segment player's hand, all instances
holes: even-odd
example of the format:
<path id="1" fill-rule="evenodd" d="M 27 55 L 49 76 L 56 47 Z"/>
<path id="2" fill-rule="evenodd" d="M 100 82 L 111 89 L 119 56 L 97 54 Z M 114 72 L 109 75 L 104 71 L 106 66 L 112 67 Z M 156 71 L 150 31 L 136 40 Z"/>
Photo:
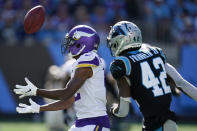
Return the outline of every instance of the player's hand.
<path id="1" fill-rule="evenodd" d="M 115 112 L 116 109 L 117 111 L 118 105 L 117 103 L 113 103 L 112 108 L 111 106 L 111 111 L 113 115 Z"/>
<path id="2" fill-rule="evenodd" d="M 20 95 L 19 98 L 22 98 L 26 96 L 36 96 L 37 88 L 34 84 L 29 81 L 28 78 L 25 78 L 25 80 L 27 84 L 26 86 L 18 85 L 14 86 L 17 88 L 15 89 L 14 90 L 15 93 Z"/>
<path id="3" fill-rule="evenodd" d="M 26 113 L 39 113 L 40 111 L 40 105 L 39 105 L 36 103 L 31 99 L 29 99 L 30 105 L 26 105 L 26 104 L 19 103 L 19 107 L 16 107 L 16 111 L 21 114 Z"/>

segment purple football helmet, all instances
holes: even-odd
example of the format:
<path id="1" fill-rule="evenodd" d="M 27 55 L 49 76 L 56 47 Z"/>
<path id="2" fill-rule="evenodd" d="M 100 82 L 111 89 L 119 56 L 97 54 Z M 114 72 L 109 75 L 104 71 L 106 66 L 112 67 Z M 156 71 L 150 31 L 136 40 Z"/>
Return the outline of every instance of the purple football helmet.
<path id="1" fill-rule="evenodd" d="M 74 56 L 81 55 L 85 53 L 89 52 L 93 50 L 97 50 L 100 40 L 98 35 L 96 31 L 91 27 L 86 25 L 80 25 L 76 26 L 69 31 L 69 33 L 67 33 L 65 37 L 65 41 L 63 45 L 62 43 L 62 53 L 65 53 L 67 49 L 68 50 L 69 50 L 73 57 Z"/>

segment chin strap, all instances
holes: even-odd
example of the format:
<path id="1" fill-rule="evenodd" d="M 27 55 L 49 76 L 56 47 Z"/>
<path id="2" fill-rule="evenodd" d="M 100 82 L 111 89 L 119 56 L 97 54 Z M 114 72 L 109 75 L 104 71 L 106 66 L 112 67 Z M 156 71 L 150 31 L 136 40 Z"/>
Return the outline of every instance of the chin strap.
<path id="1" fill-rule="evenodd" d="M 80 53 L 81 55 L 81 53 L 85 48 L 86 46 L 84 44 L 83 46 L 76 55 L 72 55 L 74 58 L 74 56 L 78 56 Z"/>

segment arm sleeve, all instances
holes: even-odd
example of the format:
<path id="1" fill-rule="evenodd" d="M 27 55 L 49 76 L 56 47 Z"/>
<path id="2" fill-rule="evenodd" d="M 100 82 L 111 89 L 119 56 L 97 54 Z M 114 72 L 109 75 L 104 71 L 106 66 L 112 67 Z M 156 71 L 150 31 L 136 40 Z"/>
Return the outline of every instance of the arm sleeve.
<path id="1" fill-rule="evenodd" d="M 185 94 L 189 96 L 196 101 L 197 101 L 197 88 L 193 85 L 184 79 L 177 71 L 174 67 L 167 63 L 166 62 L 165 66 L 167 74 L 173 79 L 177 87 L 179 87 Z"/>
<path id="2" fill-rule="evenodd" d="M 113 114 L 118 117 L 126 117 L 127 116 L 129 111 L 130 97 L 126 98 L 120 97 L 120 99 L 119 108 L 117 113 L 114 112 L 114 110 L 113 110 Z"/>

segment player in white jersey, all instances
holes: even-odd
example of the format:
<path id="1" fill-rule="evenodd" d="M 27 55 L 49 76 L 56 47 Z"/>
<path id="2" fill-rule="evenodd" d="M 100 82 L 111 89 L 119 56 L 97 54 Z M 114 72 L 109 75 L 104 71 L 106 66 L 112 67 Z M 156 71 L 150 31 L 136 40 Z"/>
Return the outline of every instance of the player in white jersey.
<path id="1" fill-rule="evenodd" d="M 97 54 L 97 50 L 99 43 L 99 37 L 96 31 L 92 28 L 88 26 L 84 25 L 80 25 L 73 28 L 66 36 L 66 43 L 62 45 L 63 53 L 68 49 L 76 60 L 76 61 L 73 65 L 73 69 L 71 75 L 71 79 L 68 83 L 64 89 L 55 89 L 51 90 L 41 89 L 38 88 L 34 85 L 26 78 L 27 85 L 25 86 L 16 85 L 17 89 L 13 89 L 15 93 L 21 95 L 20 98 L 27 96 L 40 96 L 52 99 L 58 100 L 58 101 L 41 106 L 36 103 L 30 99 L 30 105 L 22 104 L 20 103 L 16 109 L 18 113 L 38 113 L 42 111 L 51 111 L 64 109 L 69 107 L 75 101 L 76 112 L 77 118 L 75 125 L 72 126 L 69 131 L 110 131 L 110 124 L 109 119 L 106 112 L 106 90 L 104 84 L 104 65 L 100 58 Z"/>
<path id="2" fill-rule="evenodd" d="M 106 107 L 102 105 L 106 105 L 106 99 L 102 99 L 105 98 L 106 98 L 106 91 L 104 83 L 104 65 L 98 55 L 93 51 L 89 52 L 91 53 L 86 53 L 81 56 L 80 57 L 74 64 L 73 67 L 73 71 L 71 75 L 71 77 L 73 77 L 76 69 L 80 67 L 92 67 L 93 75 L 92 77 L 85 81 L 85 82 L 81 88 L 79 89 L 75 95 L 75 98 L 77 98 L 75 102 L 75 107 L 77 114 L 77 118 L 81 119 L 86 118 L 98 116 L 102 116 L 106 115 Z M 88 109 L 88 113 L 87 111 Z"/>

